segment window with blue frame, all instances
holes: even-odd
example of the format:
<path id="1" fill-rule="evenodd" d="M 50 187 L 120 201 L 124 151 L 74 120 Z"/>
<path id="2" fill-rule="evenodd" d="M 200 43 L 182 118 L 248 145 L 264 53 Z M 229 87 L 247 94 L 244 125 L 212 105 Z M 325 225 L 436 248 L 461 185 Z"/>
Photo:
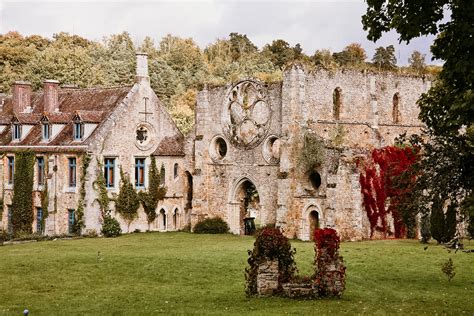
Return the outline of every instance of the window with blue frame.
<path id="1" fill-rule="evenodd" d="M 14 157 L 8 157 L 8 184 L 13 184 L 14 178 L 14 168 L 15 166 Z"/>
<path id="2" fill-rule="evenodd" d="M 73 209 L 68 209 L 68 232 L 69 234 L 73 234 L 74 233 L 75 217 L 75 210 Z"/>
<path id="3" fill-rule="evenodd" d="M 105 158 L 104 161 L 104 176 L 107 188 L 114 188 L 115 186 L 115 158 Z"/>
<path id="4" fill-rule="evenodd" d="M 145 186 L 145 158 L 136 158 L 135 161 L 135 187 L 138 188 L 144 188 Z"/>
<path id="5" fill-rule="evenodd" d="M 44 185 L 45 177 L 45 164 L 44 157 L 37 157 L 37 173 L 38 185 Z"/>
<path id="6" fill-rule="evenodd" d="M 76 158 L 72 157 L 70 158 L 68 158 L 68 166 L 69 174 L 68 179 L 69 187 L 76 187 L 76 165 Z"/>
<path id="7" fill-rule="evenodd" d="M 74 140 L 81 140 L 83 139 L 84 127 L 82 123 L 80 122 L 75 122 L 74 125 Z"/>
<path id="8" fill-rule="evenodd" d="M 37 210 L 36 217 L 36 232 L 41 234 L 43 231 L 43 212 L 42 208 L 38 207 L 35 209 Z"/>
<path id="9" fill-rule="evenodd" d="M 21 139 L 21 124 L 17 123 L 14 123 L 13 126 L 12 132 L 12 136 L 13 140 L 17 140 Z"/>
<path id="10" fill-rule="evenodd" d="M 42 139 L 45 140 L 49 140 L 50 138 L 50 124 L 46 123 L 43 123 L 42 126 Z"/>
<path id="11" fill-rule="evenodd" d="M 12 208 L 10 204 L 8 207 L 7 205 L 7 230 L 9 235 L 12 235 L 13 233 L 13 229 L 12 218 L 13 214 L 12 213 Z"/>

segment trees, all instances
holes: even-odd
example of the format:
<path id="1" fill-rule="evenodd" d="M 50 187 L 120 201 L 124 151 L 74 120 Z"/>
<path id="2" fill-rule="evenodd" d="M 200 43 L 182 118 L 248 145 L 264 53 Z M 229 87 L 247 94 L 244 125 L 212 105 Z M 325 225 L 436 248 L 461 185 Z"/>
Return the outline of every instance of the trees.
<path id="1" fill-rule="evenodd" d="M 364 64 L 365 60 L 367 56 L 365 51 L 359 43 L 352 43 L 344 48 L 342 52 L 337 53 L 333 53 L 333 57 L 339 65 L 344 66 L 356 66 Z"/>
<path id="2" fill-rule="evenodd" d="M 279 40 L 275 40 L 270 44 L 265 45 L 261 53 L 272 62 L 274 66 L 282 70 L 286 64 L 294 60 L 296 60 L 302 57 L 302 50 L 299 43 L 295 47 L 291 47 L 289 43 L 281 39 L 277 39 Z"/>
<path id="3" fill-rule="evenodd" d="M 387 70 L 391 70 L 396 68 L 396 64 L 397 60 L 395 56 L 395 50 L 393 45 L 390 45 L 385 48 L 381 46 L 377 48 L 376 49 L 375 53 L 372 60 L 373 64 L 380 69 Z"/>
<path id="4" fill-rule="evenodd" d="M 428 126 L 424 134 L 429 140 L 423 144 L 423 154 L 420 167 L 424 169 L 421 184 L 417 188 L 420 197 L 433 201 L 443 193 L 445 197 L 455 204 L 465 218 L 469 218 L 472 226 L 474 219 L 474 204 L 463 202 L 472 199 L 474 184 L 474 116 L 474 73 L 472 69 L 474 65 L 473 43 L 472 36 L 466 36 L 474 33 L 472 18 L 474 14 L 474 2 L 467 0 L 449 0 L 414 2 L 404 2 L 380 0 L 369 0 L 366 14 L 362 18 L 364 29 L 368 31 L 368 38 L 375 41 L 381 37 L 382 33 L 393 29 L 398 32 L 400 40 L 408 42 L 418 36 L 432 34 L 437 36 L 431 48 L 433 57 L 444 61 L 444 65 L 434 86 L 418 102 L 420 109 L 420 120 Z M 421 202 L 419 211 L 426 211 Z"/>
<path id="5" fill-rule="evenodd" d="M 128 233 L 131 222 L 137 217 L 137 212 L 140 205 L 140 201 L 137 193 L 130 180 L 128 175 L 124 174 L 123 170 L 120 167 L 120 173 L 121 181 L 120 190 L 117 198 L 115 204 L 116 211 L 127 221 L 128 227 Z"/>
<path id="6" fill-rule="evenodd" d="M 425 58 L 425 54 L 421 54 L 420 52 L 415 50 L 413 52 L 408 60 L 411 69 L 417 73 L 418 74 L 423 74 L 426 70 Z"/>

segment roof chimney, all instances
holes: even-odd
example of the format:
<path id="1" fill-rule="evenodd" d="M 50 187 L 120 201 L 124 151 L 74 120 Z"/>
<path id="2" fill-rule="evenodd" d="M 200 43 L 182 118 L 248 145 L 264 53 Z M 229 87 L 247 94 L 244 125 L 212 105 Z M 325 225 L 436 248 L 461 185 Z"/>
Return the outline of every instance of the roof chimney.
<path id="1" fill-rule="evenodd" d="M 31 106 L 31 96 L 32 90 L 30 82 L 19 81 L 15 81 L 13 85 L 13 112 L 16 113 L 26 112 L 27 108 Z"/>
<path id="2" fill-rule="evenodd" d="M 137 83 L 145 82 L 149 83 L 148 67 L 147 54 L 142 52 L 137 52 L 136 55 L 136 79 Z"/>
<path id="3" fill-rule="evenodd" d="M 44 91 L 44 100 L 43 98 L 44 106 L 43 111 L 47 113 L 52 113 L 58 111 L 59 111 L 59 81 L 55 80 L 45 80 L 44 83 L 43 87 Z"/>

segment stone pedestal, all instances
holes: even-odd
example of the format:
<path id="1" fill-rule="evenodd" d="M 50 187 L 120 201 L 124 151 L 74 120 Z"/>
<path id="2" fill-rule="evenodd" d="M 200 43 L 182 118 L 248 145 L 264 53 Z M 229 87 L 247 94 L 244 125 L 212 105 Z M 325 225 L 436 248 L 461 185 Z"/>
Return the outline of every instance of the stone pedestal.
<path id="1" fill-rule="evenodd" d="M 257 283 L 257 294 L 262 296 L 266 296 L 271 295 L 277 292 L 279 283 L 278 281 L 279 277 L 279 273 L 278 260 L 273 260 L 271 261 L 269 260 L 262 263 L 258 266 Z"/>

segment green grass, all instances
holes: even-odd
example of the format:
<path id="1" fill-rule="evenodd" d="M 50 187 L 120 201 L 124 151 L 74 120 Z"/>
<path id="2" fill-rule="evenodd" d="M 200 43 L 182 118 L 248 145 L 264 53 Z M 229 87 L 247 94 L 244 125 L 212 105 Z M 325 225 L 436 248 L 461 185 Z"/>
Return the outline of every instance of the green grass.
<path id="1" fill-rule="evenodd" d="M 417 314 L 461 314 L 472 315 L 474 311 L 474 279 L 473 254 L 459 253 L 449 253 L 440 246 L 430 245 L 426 251 L 423 245 L 415 241 L 398 240 L 342 243 L 341 253 L 347 266 L 347 288 L 341 300 L 300 301 L 282 298 L 247 298 L 244 293 L 244 269 L 246 265 L 247 251 L 253 244 L 253 238 L 228 235 L 200 235 L 185 233 L 143 233 L 123 236 L 116 239 L 86 239 L 49 241 L 0 247 L 0 314 L 19 315 L 27 307 L 33 315 L 48 315 L 103 314 L 126 315 L 166 313 L 171 314 L 304 314 L 308 315 L 341 314 Z M 310 274 L 314 255 L 312 243 L 293 241 L 292 245 L 298 249 L 296 259 L 301 273 Z M 440 267 L 449 257 L 453 258 L 457 274 L 450 283 L 442 273 Z"/>

